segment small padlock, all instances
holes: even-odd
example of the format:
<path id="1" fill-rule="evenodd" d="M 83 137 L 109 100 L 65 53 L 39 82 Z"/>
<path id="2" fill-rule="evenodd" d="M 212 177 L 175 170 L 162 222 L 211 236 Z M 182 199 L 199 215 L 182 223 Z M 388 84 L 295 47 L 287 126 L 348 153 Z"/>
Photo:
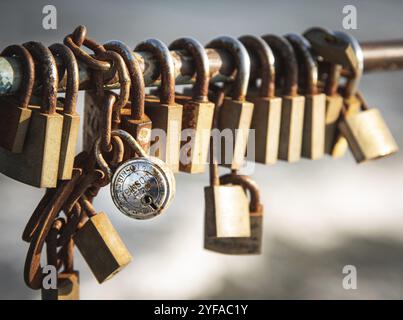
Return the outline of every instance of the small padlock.
<path id="1" fill-rule="evenodd" d="M 32 111 L 29 106 L 35 78 L 35 69 L 32 57 L 28 50 L 22 46 L 16 45 L 11 45 L 2 51 L 1 56 L 8 57 L 17 56 L 21 58 L 23 76 L 21 86 L 17 96 L 7 97 L 0 97 L 0 146 L 6 150 L 15 153 L 21 153 L 23 149 L 24 143 L 26 136 Z"/>
<path id="2" fill-rule="evenodd" d="M 154 55 L 160 64 L 161 82 L 160 97 L 148 96 L 145 101 L 145 107 L 146 113 L 152 121 L 153 127 L 152 140 L 151 145 L 150 154 L 162 160 L 170 167 L 173 172 L 177 172 L 179 168 L 181 129 L 183 106 L 175 102 L 175 71 L 173 59 L 167 46 L 157 39 L 149 39 L 136 46 L 135 50 L 149 52 Z"/>
<path id="3" fill-rule="evenodd" d="M 133 136 L 147 154 L 149 153 L 151 136 L 152 124 L 151 119 L 144 113 L 145 88 L 143 76 L 139 63 L 135 58 L 132 51 L 127 45 L 120 41 L 115 40 L 104 44 L 105 49 L 114 51 L 120 54 L 125 61 L 131 80 L 131 88 L 130 92 L 131 100 L 127 105 L 122 108 L 121 113 L 121 128 Z M 125 159 L 128 159 L 134 156 L 130 148 L 125 148 Z"/>
<path id="4" fill-rule="evenodd" d="M 314 160 L 320 159 L 324 155 L 325 133 L 326 99 L 325 94 L 319 92 L 318 87 L 318 66 L 312 54 L 309 42 L 303 36 L 293 33 L 285 36 L 294 48 L 300 68 L 299 77 L 299 85 L 300 93 L 305 95 L 304 122 L 303 130 L 302 149 L 301 156 Z"/>
<path id="5" fill-rule="evenodd" d="M 233 237 L 221 238 L 205 237 L 205 242 L 204 247 L 212 251 L 228 254 L 235 254 L 239 255 L 246 254 L 260 254 L 261 252 L 263 231 L 263 207 L 260 201 L 260 196 L 258 187 L 254 181 L 250 177 L 233 174 L 228 174 L 220 177 L 220 185 L 239 185 L 250 193 L 249 215 L 250 223 L 250 237 Z"/>
<path id="6" fill-rule="evenodd" d="M 101 150 L 101 139 L 98 139 L 95 144 L 95 155 L 99 166 L 109 179 L 112 199 L 118 209 L 127 216 L 137 219 L 148 219 L 158 215 L 168 208 L 175 194 L 175 179 L 172 170 L 160 159 L 147 155 L 133 137 L 125 131 L 121 130 L 112 130 L 111 135 L 121 138 L 125 144 L 134 150 L 138 157 L 119 164 L 116 168 L 111 169 L 103 157 Z"/>
<path id="7" fill-rule="evenodd" d="M 42 81 L 43 81 L 41 106 L 32 110 L 29 126 L 22 153 L 17 154 L 4 150 L 0 151 L 0 172 L 14 179 L 32 186 L 43 188 L 45 187 L 50 188 L 56 187 L 58 175 L 60 153 L 63 124 L 63 116 L 56 112 L 56 106 L 58 83 L 58 74 L 56 64 L 54 58 L 48 48 L 37 42 L 28 42 L 23 45 L 38 62 L 42 68 Z"/>
<path id="8" fill-rule="evenodd" d="M 224 136 L 225 139 L 221 139 L 221 156 L 218 160 L 218 164 L 234 169 L 239 169 L 243 165 L 247 146 L 254 105 L 245 99 L 250 75 L 250 59 L 246 49 L 240 41 L 234 38 L 225 36 L 214 39 L 206 45 L 206 48 L 219 49 L 225 50 L 233 57 L 236 67 L 236 77 L 232 86 L 230 96 L 226 96 L 222 104 L 219 108 L 218 129 Z M 232 145 L 227 148 L 228 141 L 227 137 L 232 139 Z M 225 131 L 232 135 L 230 137 L 225 134 Z"/>
<path id="9" fill-rule="evenodd" d="M 304 116 L 304 110 L 305 100 L 304 96 L 298 95 L 298 66 L 294 50 L 290 43 L 285 38 L 275 35 L 267 35 L 262 37 L 269 45 L 272 49 L 275 56 L 276 60 L 283 69 L 282 74 L 283 83 L 281 92 L 282 96 L 281 126 L 280 131 L 280 137 L 278 158 L 290 162 L 294 162 L 299 161 L 301 156 Z"/>
<path id="10" fill-rule="evenodd" d="M 80 203 L 84 211 L 89 217 L 85 224 L 74 234 L 74 242 L 93 273 L 98 282 L 101 283 L 111 278 L 132 261 L 132 257 L 105 212 L 97 213 L 90 202 L 82 196 Z"/>
<path id="11" fill-rule="evenodd" d="M 272 164 L 276 163 L 278 155 L 279 139 L 281 119 L 281 98 L 275 95 L 275 59 L 271 49 L 267 43 L 260 38 L 248 35 L 239 38 L 248 51 L 249 55 L 256 54 L 260 72 L 261 83 L 259 89 L 250 85 L 248 91 L 246 99 L 254 104 L 251 126 L 251 130 L 255 130 L 255 155 L 248 154 L 248 159 L 265 164 Z"/>
<path id="12" fill-rule="evenodd" d="M 193 56 L 196 67 L 196 82 L 193 88 L 193 92 L 190 96 L 180 95 L 176 95 L 176 102 L 183 105 L 182 130 L 182 138 L 180 154 L 180 162 L 179 167 L 180 171 L 190 173 L 200 173 L 204 172 L 207 161 L 210 136 L 214 112 L 214 104 L 208 100 L 209 70 L 209 60 L 203 46 L 196 40 L 192 38 L 180 38 L 171 43 L 170 50 L 185 50 Z"/>
<path id="13" fill-rule="evenodd" d="M 66 46 L 62 44 L 56 43 L 49 47 L 50 51 L 61 58 L 65 66 L 65 72 L 67 73 L 66 82 L 66 93 L 62 105 L 62 111 L 58 112 L 63 115 L 63 125 L 58 173 L 58 179 L 65 180 L 71 179 L 77 142 L 80 123 L 80 117 L 76 110 L 77 99 L 79 86 L 79 74 L 78 65 L 75 57 L 71 50 Z"/>

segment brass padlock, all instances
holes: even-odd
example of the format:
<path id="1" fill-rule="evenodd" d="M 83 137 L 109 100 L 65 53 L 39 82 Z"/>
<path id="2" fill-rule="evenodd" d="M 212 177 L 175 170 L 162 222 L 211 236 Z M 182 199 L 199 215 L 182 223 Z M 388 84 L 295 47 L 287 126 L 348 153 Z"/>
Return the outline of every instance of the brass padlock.
<path id="1" fill-rule="evenodd" d="M 250 74 L 250 59 L 246 49 L 240 41 L 234 38 L 226 36 L 215 38 L 205 46 L 208 48 L 226 50 L 234 59 L 237 71 L 236 77 L 232 86 L 230 96 L 226 96 L 222 104 L 219 108 L 218 129 L 225 139 L 221 139 L 221 156 L 218 160 L 218 164 L 234 169 L 240 169 L 244 162 L 245 155 L 253 112 L 254 104 L 245 100 Z M 228 138 L 232 139 L 228 142 Z"/>
<path id="2" fill-rule="evenodd" d="M 302 149 L 301 156 L 314 160 L 320 159 L 324 155 L 325 133 L 326 99 L 325 94 L 319 92 L 318 87 L 318 67 L 315 59 L 312 54 L 309 42 L 303 36 L 293 33 L 285 36 L 294 48 L 300 68 L 299 77 L 299 85 L 300 93 L 305 95 L 304 122 L 303 130 Z"/>
<path id="3" fill-rule="evenodd" d="M 341 132 L 346 139 L 354 156 L 355 160 L 359 163 L 384 157 L 395 153 L 398 151 L 398 147 L 379 110 L 374 108 L 369 108 L 362 96 L 358 92 L 357 97 L 361 102 L 363 111 L 356 114 L 343 116 L 339 124 L 339 128 Z"/>
<path id="4" fill-rule="evenodd" d="M 67 180 L 71 178 L 76 150 L 76 146 L 78 138 L 78 134 L 80 125 L 80 117 L 76 110 L 77 100 L 79 85 L 79 73 L 77 61 L 71 50 L 67 46 L 57 43 L 50 46 L 49 48 L 53 55 L 59 56 L 65 65 L 65 72 L 67 73 L 66 82 L 66 92 L 65 97 L 63 100 L 63 110 L 58 112 L 63 116 L 63 126 L 61 142 L 59 165 L 58 174 L 58 178 L 62 180 Z"/>
<path id="5" fill-rule="evenodd" d="M 152 138 L 150 154 L 162 160 L 176 173 L 179 169 L 180 148 L 182 115 L 183 106 L 175 102 L 175 71 L 173 59 L 166 45 L 157 39 L 149 39 L 136 46 L 135 50 L 149 52 L 154 55 L 159 62 L 160 66 L 161 80 L 160 97 L 151 96 L 147 96 L 145 102 L 145 107 L 146 113 L 151 119 L 153 126 Z"/>
<path id="6" fill-rule="evenodd" d="M 31 55 L 28 50 L 22 46 L 16 45 L 10 45 L 2 51 L 1 55 L 5 57 L 10 57 L 15 56 L 20 57 L 22 64 L 22 70 L 23 74 L 21 86 L 17 96 L 7 97 L 0 97 L 0 147 L 8 151 L 15 153 L 21 153 L 23 149 L 24 143 L 26 136 L 32 111 L 29 106 L 35 78 L 35 66 Z"/>
<path id="7" fill-rule="evenodd" d="M 249 213 L 250 223 L 250 228 L 251 232 L 250 237 L 231 237 L 223 238 L 205 237 L 205 248 L 209 250 L 226 254 L 235 254 L 239 255 L 248 254 L 260 254 L 261 252 L 263 231 L 263 206 L 260 202 L 260 196 L 258 187 L 254 181 L 248 176 L 243 176 L 231 173 L 220 177 L 220 185 L 239 185 L 250 193 Z"/>
<path id="8" fill-rule="evenodd" d="M 80 204 L 89 218 L 83 226 L 74 234 L 74 242 L 93 273 L 98 282 L 101 283 L 111 278 L 132 261 L 132 257 L 126 247 L 116 230 L 113 226 L 105 212 L 97 213 L 90 202 L 86 199 L 82 197 Z"/>
<path id="9" fill-rule="evenodd" d="M 298 95 L 298 66 L 294 50 L 290 43 L 285 38 L 275 35 L 267 35 L 262 37 L 269 45 L 272 49 L 276 59 L 281 67 L 282 73 L 281 77 L 283 81 L 281 90 L 282 98 L 281 126 L 280 131 L 280 137 L 278 158 L 290 162 L 294 162 L 299 161 L 301 156 L 304 116 L 304 110 L 305 100 L 304 96 Z"/>
<path id="10" fill-rule="evenodd" d="M 127 105 L 122 108 L 121 113 L 121 128 L 133 136 L 147 154 L 149 153 L 151 136 L 152 124 L 151 119 L 144 113 L 145 87 L 142 71 L 139 63 L 133 55 L 133 53 L 127 45 L 120 41 L 115 40 L 104 44 L 105 49 L 114 51 L 120 54 L 125 61 L 131 80 L 131 88 L 130 92 L 131 100 Z M 125 154 L 124 158 L 128 159 L 134 156 L 130 148 L 125 148 Z"/>
<path id="11" fill-rule="evenodd" d="M 183 172 L 192 173 L 201 173 L 205 171 L 205 166 L 207 162 L 208 150 L 215 105 L 207 99 L 210 75 L 209 74 L 209 60 L 203 46 L 196 40 L 192 38 L 180 38 L 171 43 L 170 50 L 182 50 L 186 51 L 193 56 L 196 67 L 196 82 L 193 88 L 192 94 L 188 96 L 182 95 L 176 95 L 176 102 L 183 105 L 182 133 L 179 170 Z"/>
<path id="12" fill-rule="evenodd" d="M 24 47 L 28 49 L 35 60 L 41 65 L 43 86 L 41 106 L 32 110 L 29 126 L 22 153 L 17 154 L 4 150 L 0 151 L 0 172 L 16 180 L 36 187 L 45 188 L 51 188 L 56 187 L 58 175 L 60 151 L 63 125 L 63 116 L 56 112 L 56 104 L 58 84 L 58 75 L 55 60 L 48 48 L 37 42 L 29 42 L 24 44 Z"/>

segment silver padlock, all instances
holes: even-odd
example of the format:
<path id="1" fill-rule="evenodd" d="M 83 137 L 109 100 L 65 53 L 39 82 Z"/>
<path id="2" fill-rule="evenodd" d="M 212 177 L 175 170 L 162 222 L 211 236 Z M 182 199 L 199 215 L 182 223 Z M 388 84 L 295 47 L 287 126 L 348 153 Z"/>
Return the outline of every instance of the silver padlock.
<path id="1" fill-rule="evenodd" d="M 136 140 L 128 133 L 123 130 L 113 130 L 111 134 L 120 138 L 126 142 L 128 146 L 134 150 L 138 157 L 119 164 L 116 168 L 112 169 L 105 160 L 101 151 L 101 139 L 98 139 L 95 144 L 95 154 L 98 165 L 108 176 L 110 183 L 110 190 L 113 202 L 120 211 L 129 217 L 142 220 L 149 219 L 158 215 L 168 208 L 175 194 L 175 179 L 172 170 L 160 159 L 147 155 Z"/>

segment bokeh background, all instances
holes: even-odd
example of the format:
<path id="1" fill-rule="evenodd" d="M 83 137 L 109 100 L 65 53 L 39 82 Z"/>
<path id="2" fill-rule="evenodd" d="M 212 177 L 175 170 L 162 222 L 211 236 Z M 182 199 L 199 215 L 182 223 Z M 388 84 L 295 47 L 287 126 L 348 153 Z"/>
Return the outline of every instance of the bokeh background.
<path id="1" fill-rule="evenodd" d="M 203 206 L 203 188 L 208 182 L 208 175 L 177 174 L 177 195 L 173 204 L 165 214 L 150 221 L 131 220 L 118 212 L 110 198 L 108 188 L 101 192 L 95 203 L 98 209 L 107 212 L 134 257 L 133 261 L 126 269 L 103 285 L 98 285 L 77 250 L 76 265 L 81 275 L 81 298 L 86 299 L 212 299 L 216 298 L 269 299 L 395 299 L 403 297 L 403 154 L 358 166 L 350 154 L 339 160 L 327 158 L 316 162 L 303 160 L 295 164 L 279 163 L 274 166 L 257 165 L 253 177 L 261 187 L 265 209 L 264 253 L 260 256 L 246 257 L 226 256 L 206 251 L 202 248 Z M 301 1 L 209 1 L 39 1 L 1 0 L 0 5 L 1 47 L 30 40 L 41 41 L 48 45 L 61 40 L 79 24 L 86 24 L 90 35 L 100 42 L 118 38 L 131 46 L 149 37 L 155 37 L 167 43 L 179 37 L 189 35 L 195 37 L 204 43 L 219 35 L 240 36 L 246 34 L 254 34 L 300 32 L 311 26 L 323 26 L 332 29 L 342 29 L 343 5 L 354 4 L 358 10 L 358 29 L 350 32 L 360 40 L 403 38 L 402 1 Z M 28 245 L 21 240 L 22 229 L 44 192 L 0 176 L 0 299 L 38 299 L 40 294 L 25 287 L 22 272 Z M 376 73 L 364 76 L 361 87 L 371 105 L 380 108 L 398 143 L 403 147 L 403 89 L 403 71 L 385 73 Z M 58 10 L 58 29 L 50 31 L 42 30 L 42 7 L 46 4 L 55 4 Z M 358 273 L 358 290 L 344 290 L 342 286 L 342 268 L 346 265 L 355 265 Z M 82 113 L 83 96 L 81 92 L 79 109 Z"/>

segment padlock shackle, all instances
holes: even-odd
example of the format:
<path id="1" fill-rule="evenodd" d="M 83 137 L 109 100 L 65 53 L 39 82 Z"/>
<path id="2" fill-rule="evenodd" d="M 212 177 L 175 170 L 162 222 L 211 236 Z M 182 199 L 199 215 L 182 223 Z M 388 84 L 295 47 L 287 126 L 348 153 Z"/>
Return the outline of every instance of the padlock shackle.
<path id="1" fill-rule="evenodd" d="M 67 73 L 65 99 L 63 109 L 63 114 L 67 114 L 71 115 L 76 113 L 76 109 L 77 101 L 79 86 L 79 73 L 78 64 L 76 59 L 72 51 L 66 45 L 59 43 L 55 43 L 49 47 L 49 49 L 53 55 L 60 57 L 66 69 L 63 71 Z M 60 78 L 64 78 L 61 75 Z"/>
<path id="2" fill-rule="evenodd" d="M 29 51 L 24 47 L 20 45 L 10 45 L 4 49 L 1 53 L 2 56 L 12 57 L 15 56 L 20 58 L 22 62 L 22 78 L 21 85 L 18 91 L 17 95 L 20 102 L 20 107 L 25 109 L 28 108 L 31 98 L 35 80 L 35 68 L 34 61 Z"/>
<path id="3" fill-rule="evenodd" d="M 239 101 L 244 101 L 246 96 L 249 82 L 250 72 L 250 58 L 248 53 L 246 49 L 242 43 L 235 38 L 227 36 L 222 36 L 214 39 L 208 43 L 205 47 L 213 49 L 221 49 L 225 50 L 229 52 L 233 58 L 236 66 L 236 77 L 233 83 L 232 92 L 232 99 Z"/>
<path id="4" fill-rule="evenodd" d="M 42 98 L 40 110 L 41 113 L 50 114 L 54 114 L 56 111 L 57 100 L 58 84 L 59 80 L 57 68 L 55 60 L 50 50 L 41 43 L 32 41 L 31 41 L 23 44 L 23 45 L 30 53 L 35 61 L 36 60 L 41 67 L 42 93 Z"/>
<path id="5" fill-rule="evenodd" d="M 309 43 L 306 38 L 296 33 L 290 33 L 284 36 L 292 45 L 298 61 L 300 67 L 305 68 L 303 73 L 306 77 L 303 82 L 300 76 L 298 80 L 300 84 L 302 83 L 306 85 L 302 90 L 305 94 L 314 95 L 318 93 L 318 66 L 314 57 L 311 52 L 311 47 Z"/>
<path id="6" fill-rule="evenodd" d="M 135 50 L 141 51 L 145 51 L 149 52 L 156 57 L 159 63 L 160 69 L 161 79 L 160 104 L 175 105 L 175 71 L 173 59 L 167 46 L 161 41 L 157 39 L 149 39 L 142 42 L 136 46 Z"/>
<path id="7" fill-rule="evenodd" d="M 204 102 L 208 101 L 207 94 L 208 96 L 208 89 L 210 77 L 209 59 L 205 50 L 201 43 L 195 39 L 191 37 L 184 37 L 176 40 L 169 45 L 169 50 L 183 50 L 190 54 L 194 60 L 195 64 L 196 74 L 196 79 L 195 83 L 193 87 L 193 98 L 197 101 Z"/>
<path id="8" fill-rule="evenodd" d="M 261 74 L 260 96 L 263 97 L 271 98 L 275 97 L 275 60 L 274 55 L 270 47 L 262 38 L 250 35 L 246 35 L 239 38 L 241 42 L 246 48 L 249 54 L 249 55 L 256 54 L 258 59 L 257 59 L 260 66 Z"/>
<path id="9" fill-rule="evenodd" d="M 338 92 L 339 82 L 341 75 L 342 66 L 338 64 L 332 63 L 330 62 L 328 65 L 328 72 L 326 81 L 324 87 L 324 93 L 328 96 L 333 96 L 337 94 Z"/>
<path id="10" fill-rule="evenodd" d="M 131 118 L 135 120 L 141 120 L 144 118 L 145 86 L 141 68 L 139 62 L 134 58 L 133 51 L 126 44 L 121 41 L 114 40 L 108 42 L 104 44 L 105 49 L 117 52 L 122 57 L 125 62 L 130 77 L 131 83 L 130 97 L 131 101 Z"/>
<path id="11" fill-rule="evenodd" d="M 285 69 L 281 73 L 281 75 L 284 80 L 282 92 L 283 96 L 296 96 L 298 93 L 298 65 L 295 53 L 293 48 L 291 44 L 283 37 L 271 34 L 269 34 L 261 37 L 265 40 L 271 48 L 273 50 L 276 61 L 276 67 L 279 68 L 279 59 L 281 63 L 281 67 Z"/>
<path id="12" fill-rule="evenodd" d="M 58 246 L 57 241 L 58 236 L 61 230 L 66 223 L 64 219 L 62 218 L 57 218 L 53 223 L 46 237 L 46 248 L 47 264 L 50 265 L 54 266 L 57 271 L 60 267 L 60 265 L 61 259 L 59 258 L 58 249 L 57 251 Z"/>

